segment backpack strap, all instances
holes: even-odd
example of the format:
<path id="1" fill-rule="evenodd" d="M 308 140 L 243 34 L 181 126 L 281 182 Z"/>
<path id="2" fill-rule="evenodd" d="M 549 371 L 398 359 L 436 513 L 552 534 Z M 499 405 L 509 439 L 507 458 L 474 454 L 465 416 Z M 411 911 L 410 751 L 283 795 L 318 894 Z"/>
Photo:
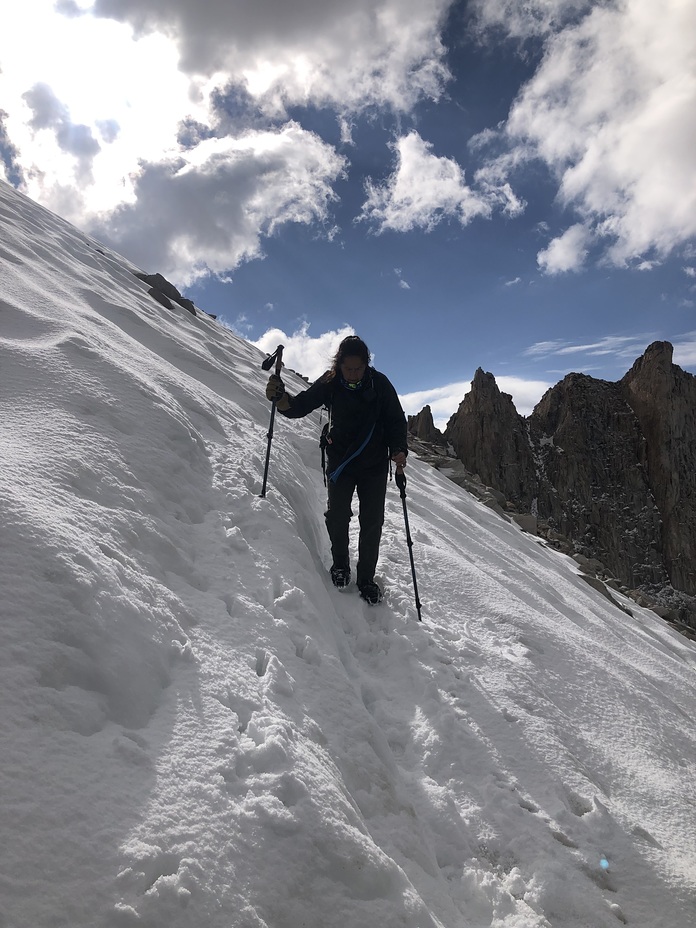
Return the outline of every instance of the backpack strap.
<path id="1" fill-rule="evenodd" d="M 324 406 L 328 414 L 328 419 L 321 431 L 319 443 L 321 451 L 321 464 L 324 486 L 327 487 L 326 460 L 326 449 L 329 443 L 328 438 L 332 423 L 332 409 L 335 384 L 333 384 L 328 402 Z"/>
<path id="2" fill-rule="evenodd" d="M 321 467 L 323 476 L 324 486 L 327 486 L 326 471 L 326 450 L 328 443 L 327 437 L 330 429 L 330 418 L 324 425 L 321 432 L 319 443 L 321 451 Z"/>
<path id="3" fill-rule="evenodd" d="M 367 445 L 372 437 L 375 428 L 376 422 L 372 424 L 372 425 L 368 434 L 362 444 L 333 471 L 329 474 L 329 478 L 332 482 L 336 482 L 338 478 L 346 466 L 353 460 L 360 455 Z"/>

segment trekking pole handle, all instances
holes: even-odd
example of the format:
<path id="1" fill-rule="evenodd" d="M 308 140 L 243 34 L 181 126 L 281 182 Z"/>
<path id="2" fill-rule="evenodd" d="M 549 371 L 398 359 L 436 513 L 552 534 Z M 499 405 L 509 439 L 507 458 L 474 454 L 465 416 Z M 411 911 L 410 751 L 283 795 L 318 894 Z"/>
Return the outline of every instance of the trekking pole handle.
<path id="1" fill-rule="evenodd" d="M 397 465 L 395 476 L 395 482 L 398 488 L 400 489 L 402 498 L 405 497 L 406 479 L 403 467 Z"/>
<path id="2" fill-rule="evenodd" d="M 267 357 L 262 363 L 262 369 L 268 372 L 275 362 L 275 374 L 280 376 L 282 365 L 282 356 L 284 347 L 281 343 L 277 348 L 275 352 Z"/>
<path id="3" fill-rule="evenodd" d="M 270 457 L 271 445 L 273 434 L 277 400 L 273 400 L 271 406 L 271 414 L 269 428 L 267 436 L 268 441 L 266 455 L 264 472 L 261 492 L 260 494 L 261 498 L 265 498 Z M 261 366 L 264 371 L 268 371 L 275 361 L 275 373 L 279 378 L 282 366 L 282 356 L 284 345 L 279 345 L 274 354 L 269 356 L 263 361 Z"/>

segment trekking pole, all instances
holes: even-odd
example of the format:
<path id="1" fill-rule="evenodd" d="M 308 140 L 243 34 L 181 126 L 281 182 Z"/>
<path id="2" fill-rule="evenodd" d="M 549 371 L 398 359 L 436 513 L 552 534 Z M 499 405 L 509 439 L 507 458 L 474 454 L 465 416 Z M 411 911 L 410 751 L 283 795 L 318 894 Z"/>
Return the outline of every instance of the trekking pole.
<path id="1" fill-rule="evenodd" d="M 419 598 L 413 554 L 413 542 L 411 537 L 409 523 L 406 500 L 406 479 L 405 474 L 402 468 L 398 467 L 396 468 L 395 482 L 399 488 L 403 507 L 407 541 L 409 552 L 416 606 L 418 621 L 422 621 L 421 614 L 421 603 Z"/>
<path id="2" fill-rule="evenodd" d="M 272 400 L 272 405 L 269 429 L 267 436 L 268 440 L 263 479 L 262 487 L 260 497 L 265 498 L 270 457 L 271 446 L 273 435 L 275 414 L 276 412 L 276 400 Z M 280 376 L 282 365 L 282 354 L 284 349 L 284 345 L 279 345 L 273 355 L 271 355 L 262 362 L 262 369 L 267 372 L 275 362 L 275 375 Z"/>

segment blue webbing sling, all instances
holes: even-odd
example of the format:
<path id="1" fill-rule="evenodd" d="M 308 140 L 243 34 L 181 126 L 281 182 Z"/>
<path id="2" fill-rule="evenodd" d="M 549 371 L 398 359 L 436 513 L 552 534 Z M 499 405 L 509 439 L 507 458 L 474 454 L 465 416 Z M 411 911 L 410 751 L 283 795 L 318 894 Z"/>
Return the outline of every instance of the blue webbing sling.
<path id="1" fill-rule="evenodd" d="M 374 422 L 367 436 L 364 441 L 358 449 L 346 459 L 333 471 L 328 476 L 332 482 L 336 482 L 338 478 L 346 466 L 353 460 L 361 454 L 369 442 L 373 434 L 376 424 Z"/>

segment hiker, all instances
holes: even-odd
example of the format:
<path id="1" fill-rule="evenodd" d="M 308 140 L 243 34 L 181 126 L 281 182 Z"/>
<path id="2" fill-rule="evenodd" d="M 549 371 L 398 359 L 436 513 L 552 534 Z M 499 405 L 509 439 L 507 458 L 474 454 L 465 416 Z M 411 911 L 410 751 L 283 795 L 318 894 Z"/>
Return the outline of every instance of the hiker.
<path id="1" fill-rule="evenodd" d="M 353 495 L 358 490 L 360 530 L 356 581 L 361 597 L 373 606 L 382 599 L 382 591 L 374 580 L 384 519 L 386 488 L 390 457 L 399 470 L 405 466 L 408 452 L 406 419 L 395 389 L 387 377 L 369 365 L 370 356 L 366 343 L 357 336 L 349 336 L 340 343 L 331 368 L 307 389 L 294 396 L 288 394 L 279 374 L 271 375 L 266 390 L 267 398 L 275 402 L 278 412 L 289 418 L 300 418 L 323 406 L 329 409 L 329 420 L 322 435 L 322 449 L 328 462 L 325 471 L 328 489 L 328 500 L 325 518 L 331 545 L 333 561 L 330 571 L 332 581 L 339 589 L 350 583 L 349 528 Z"/>

